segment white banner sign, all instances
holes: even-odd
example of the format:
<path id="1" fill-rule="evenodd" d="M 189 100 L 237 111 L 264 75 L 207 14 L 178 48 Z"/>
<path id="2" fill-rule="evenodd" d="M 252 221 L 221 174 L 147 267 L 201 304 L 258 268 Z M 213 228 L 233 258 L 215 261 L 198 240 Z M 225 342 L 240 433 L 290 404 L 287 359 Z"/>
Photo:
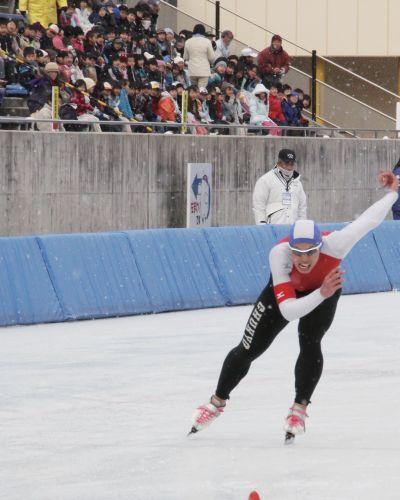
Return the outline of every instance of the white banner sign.
<path id="1" fill-rule="evenodd" d="M 212 165 L 209 163 L 189 163 L 187 171 L 187 227 L 204 227 L 211 226 L 212 193 Z"/>

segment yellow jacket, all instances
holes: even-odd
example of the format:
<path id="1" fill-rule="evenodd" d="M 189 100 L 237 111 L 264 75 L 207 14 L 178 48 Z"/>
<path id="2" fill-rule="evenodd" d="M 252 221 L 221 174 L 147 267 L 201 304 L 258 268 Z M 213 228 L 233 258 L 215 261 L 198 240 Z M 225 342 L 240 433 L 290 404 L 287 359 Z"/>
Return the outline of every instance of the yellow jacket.
<path id="1" fill-rule="evenodd" d="M 28 11 L 28 22 L 31 24 L 38 22 L 45 28 L 48 28 L 49 24 L 57 24 L 57 8 L 67 7 L 67 0 L 19 0 L 19 11 Z"/>

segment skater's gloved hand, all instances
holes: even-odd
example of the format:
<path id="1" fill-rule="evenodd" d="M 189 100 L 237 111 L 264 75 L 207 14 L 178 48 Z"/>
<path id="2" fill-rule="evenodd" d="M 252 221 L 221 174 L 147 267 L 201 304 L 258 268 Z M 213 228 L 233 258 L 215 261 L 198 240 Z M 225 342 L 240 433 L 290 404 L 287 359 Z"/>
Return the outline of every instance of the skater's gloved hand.
<path id="1" fill-rule="evenodd" d="M 328 273 L 323 282 L 320 288 L 320 293 L 324 298 L 328 298 L 332 296 L 336 291 L 342 287 L 343 283 L 343 277 L 344 271 L 338 267 L 333 270 L 329 273 Z"/>
<path id="2" fill-rule="evenodd" d="M 379 174 L 378 178 L 381 185 L 381 186 L 392 190 L 397 192 L 397 191 L 399 187 L 399 181 L 398 179 L 392 172 L 388 171 L 381 171 Z"/>

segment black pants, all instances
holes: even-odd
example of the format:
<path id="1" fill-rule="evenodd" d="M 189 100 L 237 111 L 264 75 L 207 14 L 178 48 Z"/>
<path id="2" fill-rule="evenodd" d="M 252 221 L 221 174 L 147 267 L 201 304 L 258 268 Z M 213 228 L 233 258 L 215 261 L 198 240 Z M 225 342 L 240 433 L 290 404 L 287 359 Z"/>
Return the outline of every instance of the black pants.
<path id="1" fill-rule="evenodd" d="M 252 362 L 268 349 L 275 338 L 288 322 L 281 314 L 273 292 L 272 279 L 262 292 L 255 305 L 246 326 L 243 338 L 239 345 L 230 351 L 223 364 L 216 391 L 216 395 L 223 399 L 228 399 L 231 392 L 247 374 Z M 333 296 L 325 300 L 316 308 L 307 315 L 301 318 L 298 325 L 300 353 L 295 366 L 295 403 L 308 403 L 321 375 L 323 367 L 323 356 L 321 350 L 321 341 L 325 333 L 329 328 L 333 320 L 341 290 L 338 290 Z M 298 298 L 307 294 L 299 293 Z"/>

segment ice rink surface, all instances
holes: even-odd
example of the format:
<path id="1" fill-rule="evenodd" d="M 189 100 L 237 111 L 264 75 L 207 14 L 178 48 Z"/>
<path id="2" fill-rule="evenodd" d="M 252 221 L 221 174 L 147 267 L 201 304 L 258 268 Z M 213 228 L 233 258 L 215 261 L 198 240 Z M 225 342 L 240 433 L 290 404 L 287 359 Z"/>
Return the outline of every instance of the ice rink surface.
<path id="1" fill-rule="evenodd" d="M 325 370 L 310 407 L 307 432 L 291 446 L 283 446 L 282 423 L 293 397 L 293 369 L 298 350 L 295 321 L 284 330 L 266 353 L 253 364 L 249 374 L 234 392 L 225 413 L 208 429 L 190 438 L 186 438 L 192 414 L 197 405 L 207 401 L 215 386 L 222 362 L 229 349 L 239 342 L 251 307 L 241 307 L 59 324 L 5 328 L 1 329 L 0 424 L 0 498 L 10 500 L 84 500 L 88 499 L 173 500 L 246 500 L 251 489 L 258 490 L 262 499 L 297 500 L 398 500 L 400 496 L 400 293 L 344 296 L 340 301 L 335 321 L 324 340 Z"/>

